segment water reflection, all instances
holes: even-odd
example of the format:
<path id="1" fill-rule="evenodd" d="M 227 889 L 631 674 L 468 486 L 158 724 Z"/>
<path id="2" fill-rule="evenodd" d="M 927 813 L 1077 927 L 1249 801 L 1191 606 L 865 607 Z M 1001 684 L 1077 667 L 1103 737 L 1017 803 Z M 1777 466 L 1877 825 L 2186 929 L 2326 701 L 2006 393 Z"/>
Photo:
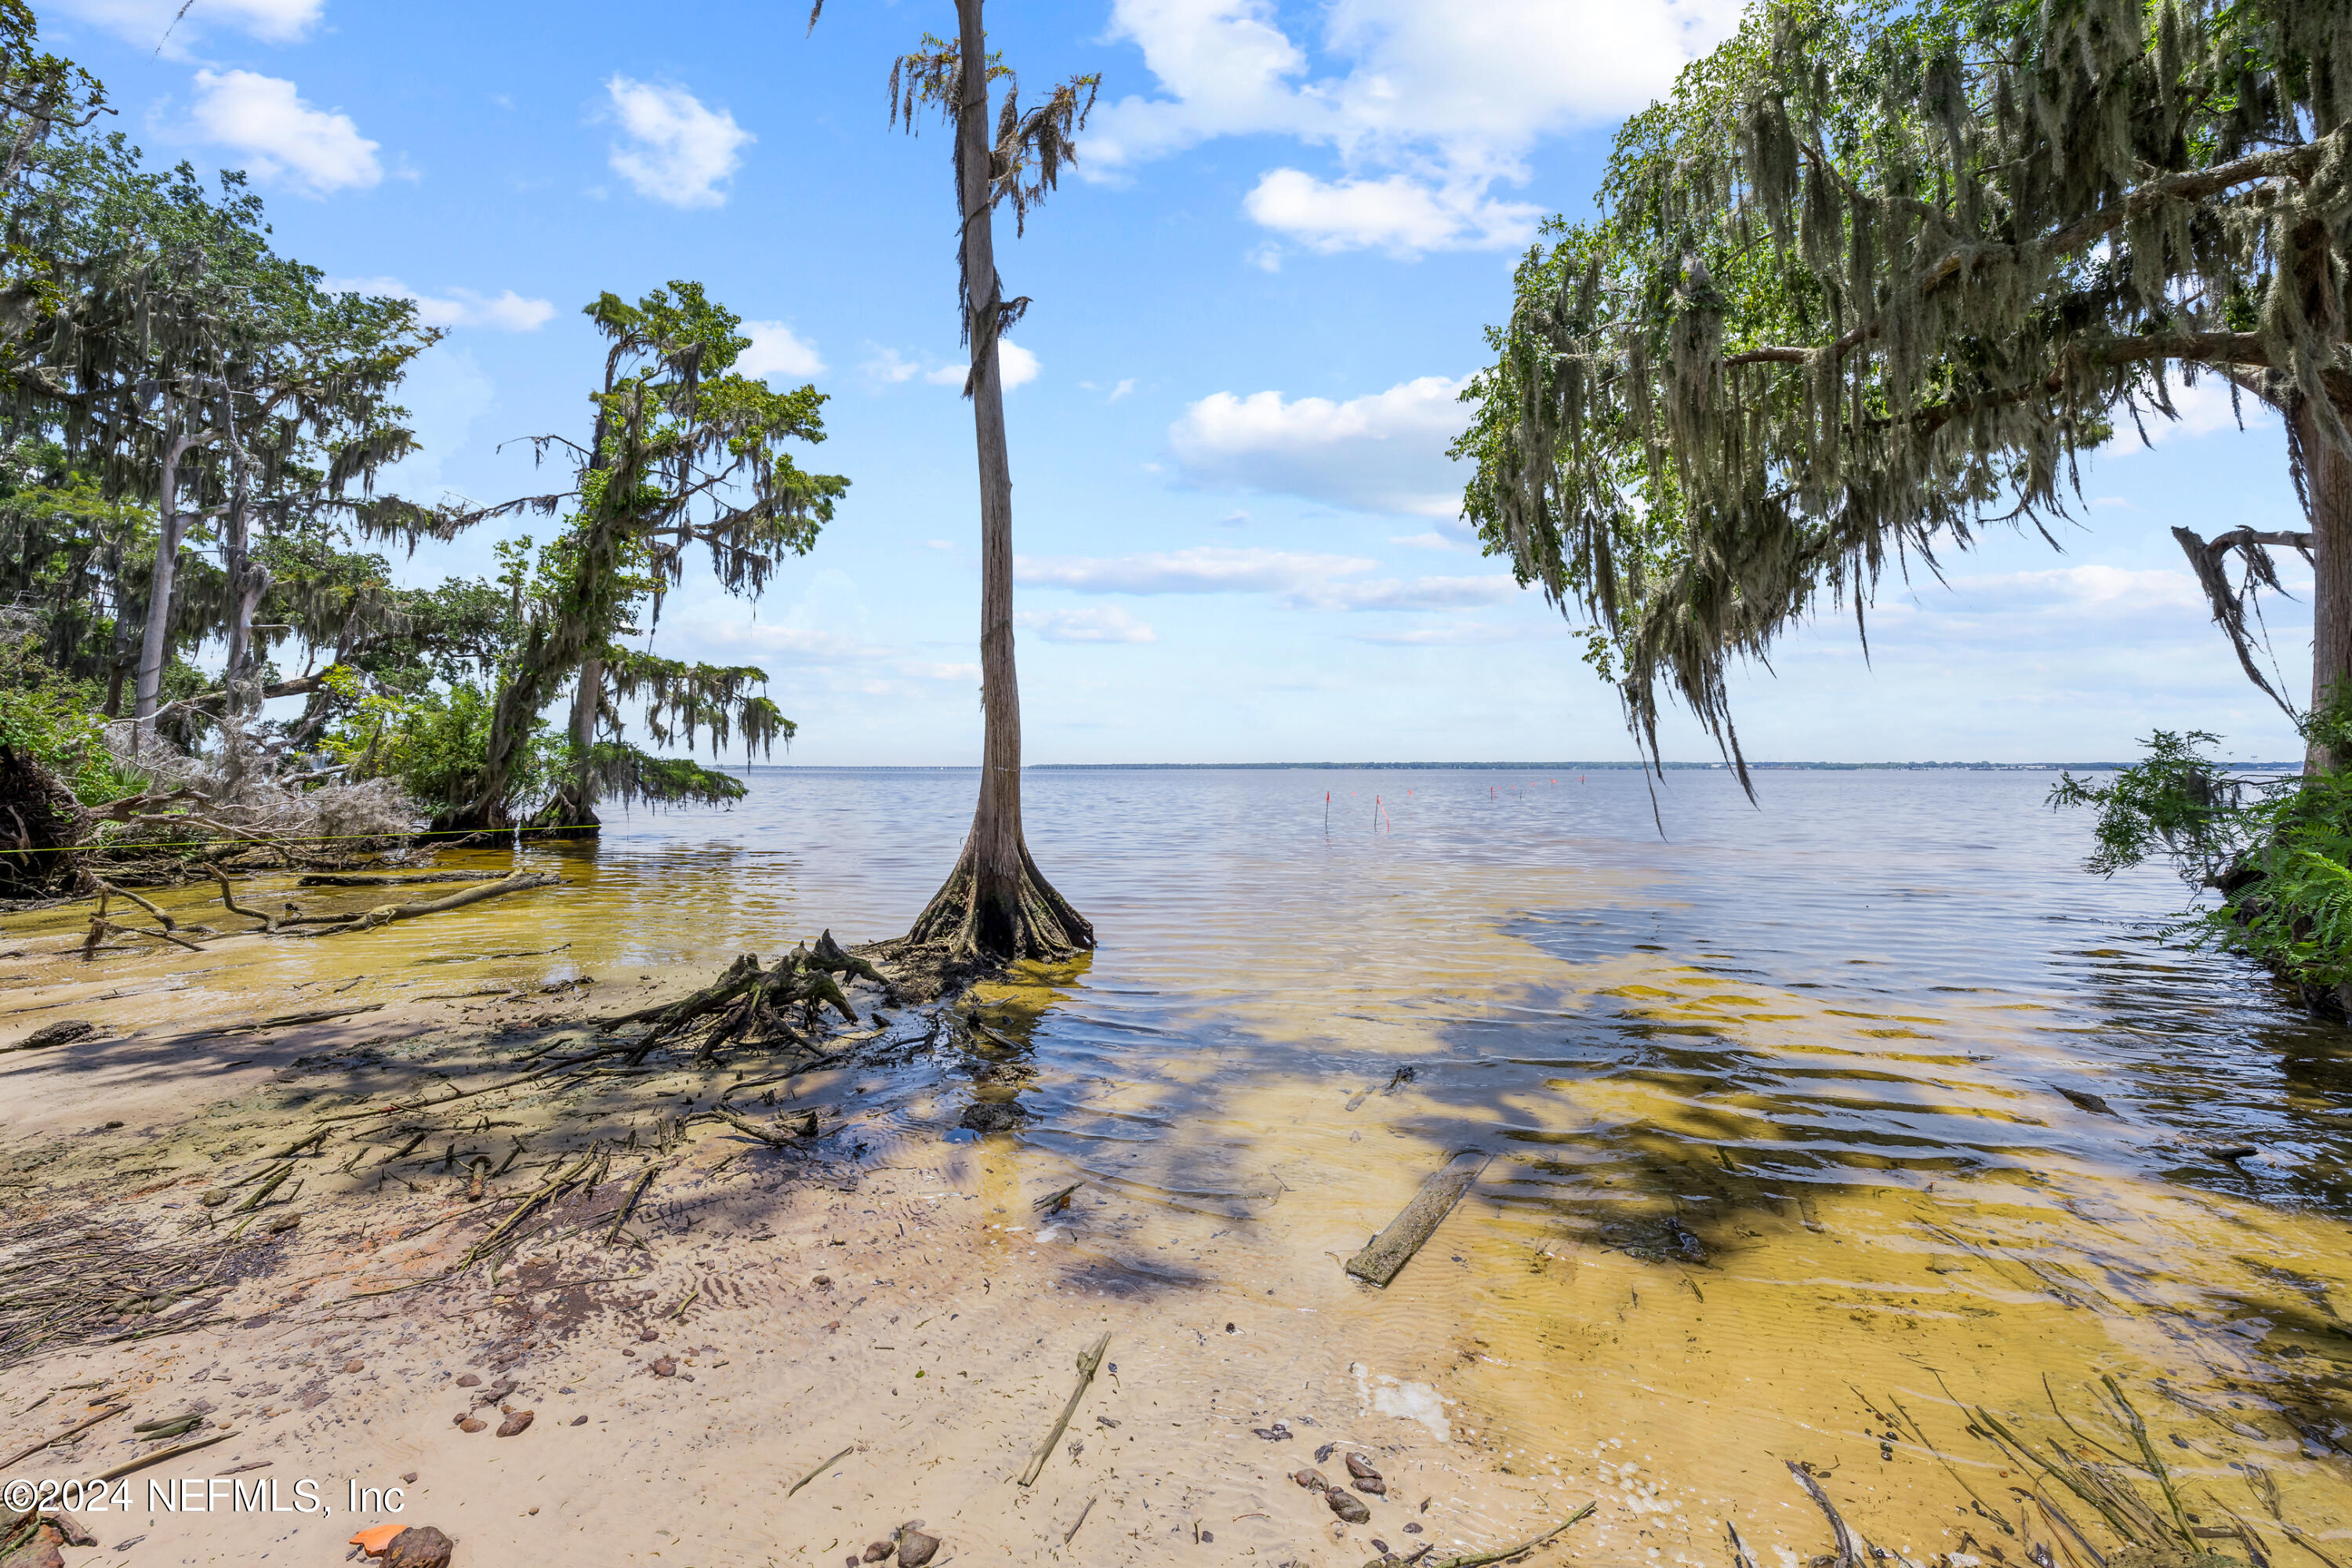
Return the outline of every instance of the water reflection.
<path id="1" fill-rule="evenodd" d="M 2183 1464 L 2222 1480 L 2257 1460 L 2292 1493 L 2307 1530 L 2340 1523 L 2341 1494 L 2315 1491 L 2352 1436 L 2346 1172 L 2352 1109 L 2347 1036 L 2239 963 L 2167 946 L 2158 932 L 2184 895 L 2158 870 L 2101 881 L 2078 873 L 2085 825 L 2040 809 L 2049 779 L 2021 773 L 1769 773 L 1758 812 L 1721 775 L 1675 774 L 1661 840 L 1633 774 L 1034 772 L 1025 785 L 1037 857 L 1103 935 L 1093 962 L 988 988 L 928 1058 L 927 1107 L 884 1123 L 871 1164 L 920 1134 L 983 1138 L 1014 1152 L 1024 1193 L 1081 1181 L 1102 1200 L 1066 1221 L 1074 1279 L 1227 1289 L 1297 1307 L 1297 1344 L 1341 1333 L 1362 1363 L 1444 1377 L 1485 1429 L 1633 1443 L 1696 1495 L 1741 1496 L 1755 1449 L 1881 1463 L 1854 1391 L 1895 1399 L 1954 1442 L 1965 1399 L 2048 1423 L 2050 1394 L 2100 1371 L 2165 1391 Z M 585 976 L 616 990 L 782 950 L 828 926 L 845 942 L 902 931 L 951 860 L 969 809 L 966 773 L 759 771 L 739 811 L 623 820 L 597 845 L 524 849 L 568 884 L 523 910 L 481 906 L 416 929 L 219 952 L 156 992 L 105 1003 L 132 1025 L 351 984 L 353 1000 L 544 985 Z M 1496 1154 L 1478 1189 L 1388 1292 L 1367 1294 L 1337 1268 L 1454 1150 Z M 1375 792 L 1394 831 L 1368 828 Z"/>

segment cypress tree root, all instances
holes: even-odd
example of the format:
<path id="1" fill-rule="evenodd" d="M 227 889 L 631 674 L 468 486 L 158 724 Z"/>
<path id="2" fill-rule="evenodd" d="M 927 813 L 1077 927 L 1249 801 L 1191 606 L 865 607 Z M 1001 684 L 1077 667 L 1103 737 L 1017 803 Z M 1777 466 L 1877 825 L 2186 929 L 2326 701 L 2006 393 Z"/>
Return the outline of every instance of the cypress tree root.
<path id="1" fill-rule="evenodd" d="M 900 942 L 877 944 L 877 950 L 895 964 L 936 974 L 943 990 L 951 981 L 1025 961 L 1057 962 L 1069 960 L 1097 945 L 1093 927 L 1040 873 L 1024 843 L 1020 849 L 1020 875 L 1009 879 L 983 868 L 973 844 L 968 843 L 953 871 Z"/>

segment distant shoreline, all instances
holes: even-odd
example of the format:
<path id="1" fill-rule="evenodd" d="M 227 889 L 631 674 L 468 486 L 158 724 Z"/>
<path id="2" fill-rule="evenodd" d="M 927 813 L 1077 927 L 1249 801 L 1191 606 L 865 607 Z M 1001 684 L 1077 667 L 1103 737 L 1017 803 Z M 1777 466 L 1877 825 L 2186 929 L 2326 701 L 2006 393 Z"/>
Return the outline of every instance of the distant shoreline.
<path id="1" fill-rule="evenodd" d="M 1580 773 L 1641 770 L 1646 765 L 1636 762 L 1370 762 L 1038 763 L 1024 763 L 1025 772 L 1099 771 L 1276 771 L 1349 772 L 1391 771 L 1440 772 L 1476 771 Z M 1822 762 L 1749 762 L 1750 772 L 1810 771 L 1947 771 L 1996 772 L 2117 771 L 2133 764 L 2116 762 L 2080 761 L 2040 763 L 1886 762 L 1844 763 Z M 817 773 L 974 773 L 974 765 L 726 763 L 723 771 Z M 1667 762 L 1661 765 L 1667 771 L 1729 772 L 1729 765 L 1719 762 Z M 2300 771 L 2299 763 L 2258 762 L 2231 764 L 2237 771 Z"/>

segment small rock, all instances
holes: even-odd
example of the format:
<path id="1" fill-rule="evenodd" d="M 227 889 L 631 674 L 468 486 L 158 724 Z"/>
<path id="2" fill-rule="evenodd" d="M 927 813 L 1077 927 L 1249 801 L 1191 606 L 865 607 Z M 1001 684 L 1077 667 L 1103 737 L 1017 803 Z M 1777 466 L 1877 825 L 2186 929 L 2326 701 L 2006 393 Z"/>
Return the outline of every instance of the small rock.
<path id="1" fill-rule="evenodd" d="M 640 1342 L 648 1342 L 656 1341 L 660 1338 L 657 1330 L 649 1325 L 641 1329 L 637 1336 Z"/>
<path id="2" fill-rule="evenodd" d="M 1418 1534 L 1423 1532 L 1423 1526 L 1416 1521 L 1409 1521 L 1402 1526 L 1404 1532 L 1411 1534 Z"/>
<path id="3" fill-rule="evenodd" d="M 624 1348 L 622 1353 L 625 1358 L 632 1359 L 635 1359 L 637 1353 L 633 1350 Z"/>
<path id="4" fill-rule="evenodd" d="M 1346 1458 L 1346 1466 L 1351 1477 L 1357 1479 L 1379 1479 L 1379 1472 L 1370 1460 L 1360 1454 L 1349 1453 Z"/>
<path id="5" fill-rule="evenodd" d="M 1315 1457 L 1318 1463 L 1328 1462 L 1337 1447 L 1336 1443 L 1325 1443 L 1316 1450 Z"/>
<path id="6" fill-rule="evenodd" d="M 1328 1483 L 1318 1471 L 1309 1468 L 1302 1468 L 1292 1473 L 1290 1479 L 1301 1487 L 1311 1490 L 1321 1491 L 1328 1489 Z"/>
<path id="7" fill-rule="evenodd" d="M 1276 1421 L 1271 1426 L 1253 1428 L 1254 1434 L 1267 1441 L 1289 1440 L 1295 1436 L 1283 1421 Z"/>
<path id="8" fill-rule="evenodd" d="M 1359 1499 L 1338 1488 L 1331 1488 L 1325 1492 L 1326 1500 L 1335 1514 L 1347 1522 L 1356 1524 L 1367 1522 L 1370 1517 L 1369 1510 Z"/>
<path id="9" fill-rule="evenodd" d="M 1351 1483 L 1357 1490 L 1372 1495 L 1386 1495 L 1386 1488 L 1383 1480 L 1375 1477 L 1357 1479 Z"/>
<path id="10" fill-rule="evenodd" d="M 1385 1554 L 1391 1553 L 1392 1550 L 1386 1542 L 1379 1538 L 1371 1538 L 1370 1544 L 1377 1550 Z"/>
<path id="11" fill-rule="evenodd" d="M 666 1378 L 674 1377 L 678 1370 L 675 1359 L 666 1355 L 653 1363 L 650 1369 L 655 1376 Z"/>
<path id="12" fill-rule="evenodd" d="M 519 1435 L 529 1428 L 533 1422 L 535 1411 L 526 1409 L 510 1415 L 499 1426 L 497 1436 L 506 1437 Z"/>
<path id="13" fill-rule="evenodd" d="M 345 1363 L 343 1370 L 346 1373 L 356 1373 L 364 1370 L 364 1364 L 361 1360 L 352 1359 Z"/>
<path id="14" fill-rule="evenodd" d="M 457 1424 L 460 1430 L 469 1433 L 478 1433 L 486 1428 L 487 1423 L 478 1418 L 468 1416 L 460 1419 Z"/>
<path id="15" fill-rule="evenodd" d="M 1213 1531 L 1206 1530 L 1202 1530 L 1199 1538 L 1201 1542 L 1205 1544 L 1213 1543 L 1215 1538 Z"/>
<path id="16" fill-rule="evenodd" d="M 924 1568 L 938 1552 L 940 1544 L 940 1540 L 917 1529 L 906 1528 L 898 1532 L 897 1545 L 900 1568 Z"/>
<path id="17" fill-rule="evenodd" d="M 463 1387 L 469 1387 L 478 1386 L 481 1381 L 478 1374 L 468 1373 L 459 1376 L 456 1381 L 457 1385 Z"/>
<path id="18" fill-rule="evenodd" d="M 888 1541 L 875 1541 L 865 1549 L 862 1562 L 870 1563 L 883 1561 L 890 1557 L 896 1549 L 895 1542 Z"/>
<path id="19" fill-rule="evenodd" d="M 536 1513 L 540 1510 L 536 1509 L 532 1509 L 530 1511 Z"/>
<path id="20" fill-rule="evenodd" d="M 573 1418 L 570 1425 L 575 1426 L 583 1426 L 588 1423 L 589 1417 L 583 1414 Z"/>
<path id="21" fill-rule="evenodd" d="M 1108 1428 L 1115 1429 L 1120 1426 L 1118 1419 L 1098 1415 L 1096 1418 L 1098 1425 Z"/>
<path id="22" fill-rule="evenodd" d="M 831 1289 L 833 1284 L 829 1276 L 821 1274 L 814 1277 L 812 1281 L 813 1286 L 821 1289 Z"/>
<path id="23" fill-rule="evenodd" d="M 382 1568 L 448 1568 L 455 1542 L 436 1528 L 429 1526 L 409 1527 L 394 1539 L 386 1547 Z"/>
<path id="24" fill-rule="evenodd" d="M 411 1471 L 403 1474 L 402 1479 L 404 1485 L 415 1485 L 418 1479 L 418 1472 Z"/>
<path id="25" fill-rule="evenodd" d="M 1230 1334 L 1238 1332 L 1237 1324 L 1229 1321 L 1224 1327 L 1224 1331 Z"/>

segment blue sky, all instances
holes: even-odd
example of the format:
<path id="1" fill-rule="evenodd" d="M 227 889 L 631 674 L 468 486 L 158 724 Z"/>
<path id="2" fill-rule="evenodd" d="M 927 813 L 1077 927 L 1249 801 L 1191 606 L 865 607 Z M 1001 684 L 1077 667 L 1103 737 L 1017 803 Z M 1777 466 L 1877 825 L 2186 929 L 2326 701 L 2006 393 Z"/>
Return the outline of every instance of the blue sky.
<path id="1" fill-rule="evenodd" d="M 1444 448 L 1464 419 L 1452 396 L 1507 302 L 1509 268 L 1545 213 L 1586 213 L 1612 128 L 1736 20 L 1727 0 L 1339 0 L 1318 6 L 1231 0 L 997 1 L 992 36 L 1033 92 L 1074 71 L 1100 70 L 1104 95 L 1076 176 L 999 254 L 1008 290 L 1034 299 L 1008 354 L 1024 731 L 1031 762 L 1608 759 L 1631 755 L 1612 694 L 1578 662 L 1566 624 L 1466 541 Z M 165 40 L 177 0 L 58 0 L 41 13 L 49 39 L 108 81 L 123 127 L 156 159 L 250 171 L 286 250 L 352 285 L 411 293 L 451 335 L 421 363 L 407 395 L 428 448 L 392 481 L 404 494 L 499 499 L 537 487 L 517 437 L 582 431 L 599 352 L 579 307 L 689 277 L 753 323 L 750 369 L 828 392 L 829 440 L 805 461 L 852 479 L 849 499 L 816 549 L 748 605 L 696 581 L 667 607 L 655 645 L 668 656 L 761 663 L 802 732 L 785 759 L 806 763 L 969 763 L 978 755 L 976 507 L 969 409 L 961 402 L 947 139 L 890 132 L 883 91 L 891 57 L 954 24 L 951 0 L 835 0 L 812 35 L 797 4 L 357 6 L 347 0 L 198 0 Z M 1881 594 L 1866 662 L 1845 616 L 1806 632 L 1738 687 L 1739 731 L 1751 757 L 1827 761 L 2121 758 L 2152 727 L 2212 729 L 2242 757 L 2293 755 L 2291 729 L 2238 672 L 2168 530 L 2301 526 L 2275 425 L 2237 430 L 2224 400 L 2202 395 L 2156 445 L 2095 458 L 2063 554 L 2007 532 Z M 2308 686 L 2308 614 L 2284 603 L 2271 620 L 2294 696 Z M 488 570 L 487 532 L 404 564 L 412 579 Z M 1664 735 L 1670 758 L 1712 754 L 1697 728 L 1677 719 Z"/>

